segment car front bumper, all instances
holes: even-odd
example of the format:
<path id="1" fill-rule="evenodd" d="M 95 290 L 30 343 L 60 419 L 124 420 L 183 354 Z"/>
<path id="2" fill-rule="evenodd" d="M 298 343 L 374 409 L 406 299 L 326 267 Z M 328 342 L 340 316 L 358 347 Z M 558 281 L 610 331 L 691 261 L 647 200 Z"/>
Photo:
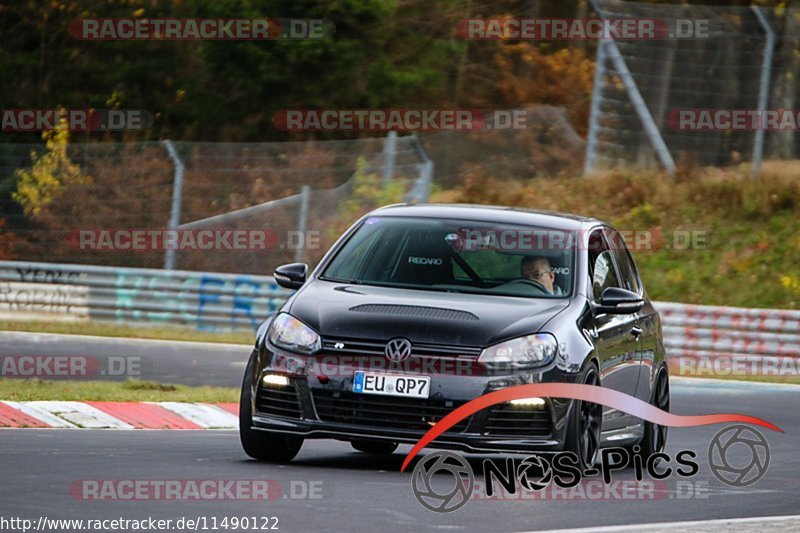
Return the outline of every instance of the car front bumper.
<path id="1" fill-rule="evenodd" d="M 268 345 L 254 352 L 252 403 L 252 428 L 295 435 L 307 438 L 330 438 L 342 440 L 371 439 L 414 444 L 444 416 L 461 405 L 486 393 L 513 385 L 555 381 L 570 381 L 570 376 L 552 366 L 537 372 L 496 374 L 489 374 L 473 361 L 459 367 L 437 367 L 440 372 L 421 371 L 417 374 L 431 377 L 429 399 L 418 399 L 353 393 L 353 375 L 356 370 L 374 371 L 374 367 L 364 364 L 368 358 L 357 361 L 339 357 L 329 357 L 327 366 L 318 365 L 319 356 L 306 356 L 285 352 Z M 428 446 L 461 450 L 467 452 L 555 452 L 563 449 L 570 401 L 546 398 L 543 406 L 518 406 L 504 403 L 478 411 L 439 436 Z M 262 380 L 265 375 L 283 375 L 289 380 L 287 385 L 264 384 Z"/>

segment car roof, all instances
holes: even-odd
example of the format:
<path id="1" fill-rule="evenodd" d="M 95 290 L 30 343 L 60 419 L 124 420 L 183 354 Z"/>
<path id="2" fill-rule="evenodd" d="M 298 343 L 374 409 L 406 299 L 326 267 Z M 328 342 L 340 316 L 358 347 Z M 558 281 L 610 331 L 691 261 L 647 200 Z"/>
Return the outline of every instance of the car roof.
<path id="1" fill-rule="evenodd" d="M 397 204 L 387 206 L 374 210 L 369 214 L 406 217 L 435 218 L 448 218 L 535 226 L 569 230 L 576 230 L 605 223 L 597 219 L 570 214 L 551 211 L 512 207 L 496 206 L 473 204 Z"/>

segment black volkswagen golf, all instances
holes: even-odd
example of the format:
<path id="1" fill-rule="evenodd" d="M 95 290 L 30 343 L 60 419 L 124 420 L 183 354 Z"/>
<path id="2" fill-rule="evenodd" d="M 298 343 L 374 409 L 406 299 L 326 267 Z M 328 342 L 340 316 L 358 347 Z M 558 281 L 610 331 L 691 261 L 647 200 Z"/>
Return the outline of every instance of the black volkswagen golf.
<path id="1" fill-rule="evenodd" d="M 521 384 L 561 382 L 604 386 L 669 410 L 669 381 L 659 316 L 648 299 L 634 263 L 618 231 L 598 220 L 551 212 L 468 205 L 396 205 L 375 210 L 357 221 L 331 248 L 313 272 L 300 263 L 281 266 L 273 274 L 280 285 L 297 290 L 274 316 L 261 325 L 244 377 L 240 410 L 240 437 L 245 452 L 256 460 L 289 461 L 297 454 L 305 438 L 330 438 L 349 441 L 357 451 L 379 454 L 391 454 L 399 443 L 414 443 L 441 418 L 459 406 L 486 393 Z M 540 452 L 568 450 L 578 454 L 585 469 L 593 464 L 602 445 L 629 446 L 639 444 L 646 455 L 664 449 L 666 428 L 593 403 L 555 398 L 525 398 L 483 409 L 452 427 L 431 444 L 471 452 Z"/>

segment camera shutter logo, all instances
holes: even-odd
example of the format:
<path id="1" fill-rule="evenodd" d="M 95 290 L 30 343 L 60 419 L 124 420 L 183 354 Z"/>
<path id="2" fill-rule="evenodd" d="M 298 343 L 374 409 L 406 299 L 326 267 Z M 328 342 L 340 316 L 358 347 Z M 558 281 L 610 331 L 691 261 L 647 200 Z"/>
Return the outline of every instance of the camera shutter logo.
<path id="1" fill-rule="evenodd" d="M 385 354 L 388 359 L 393 362 L 401 362 L 406 360 L 411 354 L 411 350 L 412 346 L 410 341 L 404 338 L 395 338 L 388 342 L 385 349 Z"/>
<path id="2" fill-rule="evenodd" d="M 734 425 L 723 429 L 714 436 L 708 450 L 708 459 L 710 468 L 715 477 L 724 484 L 735 487 L 744 487 L 755 483 L 761 479 L 768 469 L 770 458 L 770 451 L 767 439 L 758 431 L 748 425 Z"/>
<path id="3" fill-rule="evenodd" d="M 474 473 L 467 460 L 455 453 L 446 451 L 438 451 L 427 455 L 416 464 L 412 474 L 412 489 L 417 500 L 427 509 L 434 512 L 445 513 L 457 510 L 468 502 L 474 490 Z M 455 479 L 455 483 L 448 479 L 445 485 L 450 492 L 441 493 L 436 491 L 433 486 L 434 476 L 440 472 L 449 472 Z"/>
<path id="4" fill-rule="evenodd" d="M 520 486 L 529 491 L 540 491 L 544 489 L 549 485 L 553 478 L 553 473 L 552 468 L 549 463 L 540 456 L 530 456 L 521 462 L 517 468 L 517 476 Z"/>

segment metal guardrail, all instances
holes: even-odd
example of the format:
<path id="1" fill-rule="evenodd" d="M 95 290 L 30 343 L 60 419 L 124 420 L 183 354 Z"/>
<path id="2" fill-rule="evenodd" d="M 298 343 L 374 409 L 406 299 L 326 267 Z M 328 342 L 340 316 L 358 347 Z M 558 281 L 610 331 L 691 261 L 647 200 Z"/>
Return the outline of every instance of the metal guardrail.
<path id="1" fill-rule="evenodd" d="M 140 324 L 189 326 L 201 330 L 255 330 L 264 318 L 274 313 L 291 293 L 277 285 L 272 277 L 198 272 L 21 262 L 0 261 L 0 319 L 77 321 L 98 320 Z M 738 357 L 757 356 L 799 358 L 800 354 L 800 311 L 703 306 L 663 302 L 654 302 L 662 317 L 665 343 L 670 357 Z"/>
<path id="2" fill-rule="evenodd" d="M 277 285 L 272 277 L 184 271 L 105 267 L 82 265 L 0 261 L 0 319 L 66 321 L 103 320 L 126 324 L 135 323 L 139 324 L 189 326 L 199 330 L 219 330 L 256 329 L 265 317 L 273 314 L 291 293 Z"/>
<path id="3" fill-rule="evenodd" d="M 719 357 L 733 358 L 764 357 L 777 360 L 800 357 L 800 311 L 794 310 L 759 309 L 709 306 L 656 302 L 655 305 L 662 318 L 664 336 L 667 352 L 671 358 L 713 359 Z"/>

